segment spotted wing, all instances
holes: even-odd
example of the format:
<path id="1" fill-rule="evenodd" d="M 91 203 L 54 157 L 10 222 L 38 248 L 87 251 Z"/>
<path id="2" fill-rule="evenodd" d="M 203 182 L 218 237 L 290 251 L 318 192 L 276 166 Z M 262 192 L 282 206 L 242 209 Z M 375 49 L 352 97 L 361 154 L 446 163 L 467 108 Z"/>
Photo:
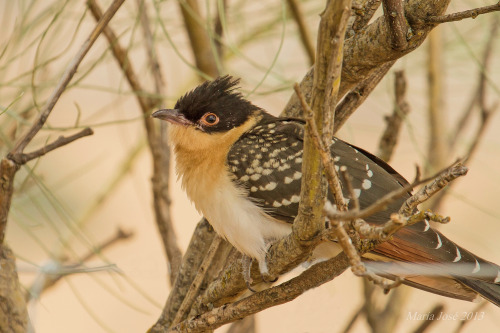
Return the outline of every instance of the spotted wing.
<path id="1" fill-rule="evenodd" d="M 267 122 L 262 122 L 244 135 L 234 144 L 228 155 L 228 167 L 234 181 L 248 192 L 248 196 L 264 209 L 266 213 L 280 220 L 292 223 L 297 214 L 300 195 L 302 155 L 303 149 L 303 125 L 294 121 L 278 120 Z"/>

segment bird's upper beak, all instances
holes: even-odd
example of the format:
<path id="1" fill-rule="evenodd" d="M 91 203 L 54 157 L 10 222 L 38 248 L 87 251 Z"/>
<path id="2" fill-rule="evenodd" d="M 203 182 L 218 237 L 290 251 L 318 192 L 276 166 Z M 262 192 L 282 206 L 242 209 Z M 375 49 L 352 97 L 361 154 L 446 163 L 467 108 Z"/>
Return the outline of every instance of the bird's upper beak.
<path id="1" fill-rule="evenodd" d="M 153 117 L 160 119 L 165 120 L 171 123 L 181 125 L 187 126 L 188 125 L 193 125 L 193 123 L 189 120 L 181 113 L 180 113 L 178 109 L 162 109 L 153 113 L 152 116 Z"/>

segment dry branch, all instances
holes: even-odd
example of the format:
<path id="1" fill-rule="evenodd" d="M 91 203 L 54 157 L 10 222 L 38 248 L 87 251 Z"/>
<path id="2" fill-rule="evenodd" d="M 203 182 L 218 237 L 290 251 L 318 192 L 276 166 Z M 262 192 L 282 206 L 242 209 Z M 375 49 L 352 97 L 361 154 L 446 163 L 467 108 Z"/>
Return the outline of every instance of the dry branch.
<path id="1" fill-rule="evenodd" d="M 112 51 L 112 52 L 129 84 L 134 92 L 143 113 L 148 143 L 152 155 L 153 165 L 152 188 L 154 200 L 154 207 L 156 222 L 170 266 L 170 280 L 172 284 L 175 279 L 180 265 L 182 256 L 182 252 L 177 244 L 177 240 L 170 213 L 170 200 L 168 192 L 169 186 L 168 173 L 170 161 L 170 152 L 166 147 L 165 128 L 161 129 L 159 134 L 152 119 L 148 116 L 154 107 L 158 107 L 161 102 L 160 98 L 144 96 L 145 89 L 143 89 L 136 73 L 126 51 L 120 45 L 115 33 L 110 27 L 105 27 L 104 32 Z M 95 0 L 89 0 L 88 5 L 95 19 L 98 20 L 102 17 L 102 11 Z M 159 65 L 155 59 L 149 59 L 153 64 L 152 68 L 158 71 Z M 157 85 L 157 89 L 163 80 L 160 76 L 156 79 Z M 153 49 L 148 52 L 153 55 Z M 146 9 L 144 6 L 143 10 L 145 13 Z"/>
<path id="2" fill-rule="evenodd" d="M 500 1 L 497 4 L 486 6 L 465 11 L 461 12 L 444 15 L 436 16 L 431 16 L 425 19 L 426 22 L 431 23 L 444 23 L 462 20 L 463 19 L 470 18 L 475 19 L 479 15 L 488 13 L 496 11 L 500 11 Z"/>
<path id="3" fill-rule="evenodd" d="M 103 30 L 125 0 L 115 0 L 103 15 L 81 47 L 66 68 L 56 87 L 28 132 L 19 138 L 7 156 L 0 161 L 0 255 L 2 263 L 1 267 L 6 268 L 1 270 L 0 281 L 0 297 L 2 305 L 0 309 L 0 331 L 11 332 L 25 332 L 28 328 L 28 322 L 25 302 L 20 289 L 13 256 L 9 255 L 10 250 L 4 245 L 4 241 L 8 215 L 14 190 L 14 178 L 21 165 L 15 161 L 26 162 L 31 159 L 42 155 L 89 133 L 90 130 L 85 130 L 72 137 L 64 138 L 34 152 L 23 158 L 24 150 L 42 128 L 57 102 L 76 72 L 83 59 Z"/>

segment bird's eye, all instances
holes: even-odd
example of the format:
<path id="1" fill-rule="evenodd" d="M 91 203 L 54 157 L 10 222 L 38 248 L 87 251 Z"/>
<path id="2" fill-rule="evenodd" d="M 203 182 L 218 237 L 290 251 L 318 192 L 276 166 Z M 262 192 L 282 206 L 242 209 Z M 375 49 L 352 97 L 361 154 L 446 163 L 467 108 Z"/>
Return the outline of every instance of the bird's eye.
<path id="1" fill-rule="evenodd" d="M 202 124 L 207 126 L 211 126 L 215 125 L 219 122 L 219 118 L 216 114 L 212 113 L 205 113 L 201 119 Z"/>

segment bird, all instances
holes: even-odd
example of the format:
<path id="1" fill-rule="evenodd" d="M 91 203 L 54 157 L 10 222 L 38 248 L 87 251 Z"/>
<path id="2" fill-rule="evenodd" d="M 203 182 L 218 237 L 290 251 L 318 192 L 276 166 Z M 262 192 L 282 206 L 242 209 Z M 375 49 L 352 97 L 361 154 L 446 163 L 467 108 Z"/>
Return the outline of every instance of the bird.
<path id="1" fill-rule="evenodd" d="M 162 109 L 153 113 L 152 117 L 169 122 L 169 142 L 173 147 L 176 163 L 176 170 L 182 186 L 195 207 L 209 222 L 217 233 L 247 257 L 257 261 L 262 274 L 267 273 L 266 254 L 271 243 L 290 234 L 293 222 L 298 213 L 301 185 L 305 123 L 301 119 L 276 117 L 246 99 L 239 90 L 240 79 L 226 75 L 202 83 L 178 99 L 173 109 Z M 381 263 L 377 274 L 393 278 L 401 274 L 403 283 L 422 290 L 461 300 L 472 301 L 480 296 L 500 307 L 500 266 L 479 257 L 450 240 L 425 220 L 399 230 L 387 241 L 382 243 L 363 256 L 364 263 Z M 333 136 L 330 147 L 335 167 L 344 166 L 350 176 L 355 195 L 361 208 L 367 207 L 381 197 L 408 184 L 404 177 L 383 161 L 365 150 Z M 391 213 L 396 212 L 411 194 L 406 193 L 382 210 L 365 219 L 370 225 L 379 225 L 389 220 Z M 335 243 L 331 253 L 340 253 L 340 247 Z M 330 191 L 327 196 L 328 201 L 335 202 Z M 344 196 L 348 194 L 343 183 Z"/>

